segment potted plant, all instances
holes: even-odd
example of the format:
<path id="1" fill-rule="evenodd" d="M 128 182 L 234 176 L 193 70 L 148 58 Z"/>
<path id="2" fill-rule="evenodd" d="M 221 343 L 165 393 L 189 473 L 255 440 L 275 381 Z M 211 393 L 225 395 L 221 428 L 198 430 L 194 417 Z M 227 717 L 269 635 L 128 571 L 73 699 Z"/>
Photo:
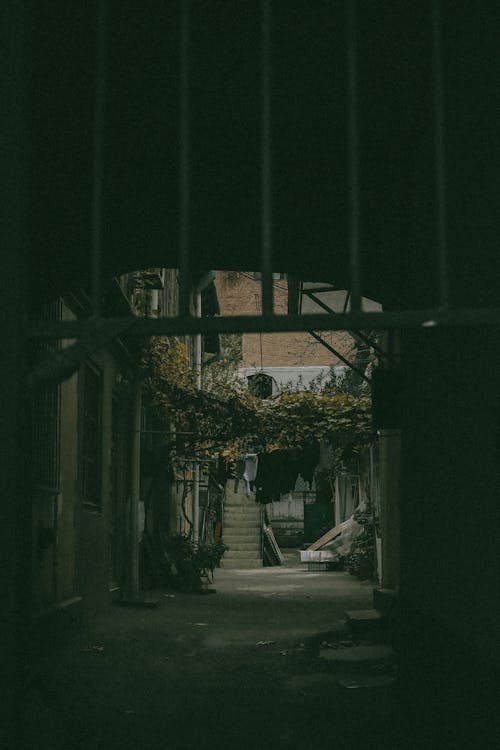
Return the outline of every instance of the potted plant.
<path id="1" fill-rule="evenodd" d="M 167 538 L 166 551 L 170 561 L 170 583 L 179 590 L 189 592 L 199 592 L 203 590 L 205 584 L 213 582 L 213 570 L 218 566 L 223 555 L 227 548 L 220 540 L 213 543 L 201 543 L 195 546 L 187 535 L 179 534 Z"/>

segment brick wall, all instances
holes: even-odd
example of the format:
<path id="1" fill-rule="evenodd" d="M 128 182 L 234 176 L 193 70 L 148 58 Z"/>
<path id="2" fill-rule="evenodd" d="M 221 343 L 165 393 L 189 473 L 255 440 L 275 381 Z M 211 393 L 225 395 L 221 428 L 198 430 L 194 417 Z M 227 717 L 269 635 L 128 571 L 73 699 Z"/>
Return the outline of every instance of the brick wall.
<path id="1" fill-rule="evenodd" d="M 339 365 L 341 361 L 307 333 L 243 334 L 243 354 L 242 367 L 299 366 Z M 260 281 L 254 281 L 252 273 L 236 272 L 218 272 L 216 283 L 221 315 L 261 314 L 261 290 Z M 353 348 L 353 341 L 347 332 L 322 332 L 323 338 L 341 353 L 348 357 Z M 274 280 L 274 298 L 275 312 L 279 314 L 287 314 L 287 284 L 286 279 Z"/>

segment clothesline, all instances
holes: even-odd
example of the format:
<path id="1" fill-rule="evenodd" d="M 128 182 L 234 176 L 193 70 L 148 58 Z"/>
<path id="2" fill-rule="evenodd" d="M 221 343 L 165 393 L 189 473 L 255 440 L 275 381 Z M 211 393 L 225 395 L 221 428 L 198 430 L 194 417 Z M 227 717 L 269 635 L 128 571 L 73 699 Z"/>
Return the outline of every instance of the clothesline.
<path id="1" fill-rule="evenodd" d="M 268 453 L 247 453 L 240 457 L 234 462 L 233 477 L 235 482 L 234 491 L 238 491 L 240 481 L 245 481 L 245 493 L 249 496 L 251 492 L 255 492 L 257 501 L 265 503 L 274 500 L 279 500 L 282 494 L 293 491 L 299 474 L 311 486 L 315 470 L 319 462 L 319 443 L 314 443 L 304 449 L 300 450 L 296 449 L 278 450 Z M 231 478 L 229 472 L 226 478 Z"/>

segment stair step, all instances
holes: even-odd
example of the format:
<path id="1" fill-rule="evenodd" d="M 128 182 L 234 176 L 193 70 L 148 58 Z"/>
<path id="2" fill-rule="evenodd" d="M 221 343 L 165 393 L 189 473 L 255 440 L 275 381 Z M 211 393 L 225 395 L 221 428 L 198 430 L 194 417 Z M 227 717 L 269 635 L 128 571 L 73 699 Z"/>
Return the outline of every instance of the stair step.
<path id="1" fill-rule="evenodd" d="M 260 511 L 262 504 L 254 502 L 249 500 L 239 503 L 233 500 L 226 500 L 223 507 L 228 508 L 236 507 L 239 508 L 255 508 Z"/>
<path id="2" fill-rule="evenodd" d="M 396 590 L 392 589 L 385 589 L 377 588 L 373 590 L 373 602 L 374 608 L 388 617 L 393 617 L 396 615 L 398 606 L 398 596 Z"/>
<path id="3" fill-rule="evenodd" d="M 238 542 L 231 542 L 226 541 L 224 542 L 228 548 L 225 554 L 232 551 L 260 551 L 260 540 L 254 541 Z"/>
<path id="4" fill-rule="evenodd" d="M 387 634 L 388 622 L 387 618 L 380 612 L 374 609 L 356 610 L 346 612 L 347 623 L 350 628 L 353 635 L 358 638 L 383 638 Z"/>
<path id="5" fill-rule="evenodd" d="M 225 514 L 224 519 L 225 523 L 229 522 L 238 523 L 251 523 L 256 525 L 261 526 L 260 519 L 252 515 L 248 514 Z"/>
<path id="6" fill-rule="evenodd" d="M 260 557 L 260 549 L 250 550 L 242 550 L 228 549 L 224 555 L 224 559 L 238 558 L 245 557 L 251 558 Z"/>
<path id="7" fill-rule="evenodd" d="M 251 503 L 244 504 L 227 502 L 227 500 L 224 504 L 224 509 L 230 508 L 231 509 L 246 510 L 250 510 L 256 512 L 261 513 L 261 506 L 255 503 Z"/>
<path id="8" fill-rule="evenodd" d="M 225 561 L 224 558 L 221 562 L 221 568 L 234 570 L 239 569 L 243 570 L 247 569 L 262 568 L 263 566 L 261 559 L 256 559 L 241 561 L 233 560 Z"/>

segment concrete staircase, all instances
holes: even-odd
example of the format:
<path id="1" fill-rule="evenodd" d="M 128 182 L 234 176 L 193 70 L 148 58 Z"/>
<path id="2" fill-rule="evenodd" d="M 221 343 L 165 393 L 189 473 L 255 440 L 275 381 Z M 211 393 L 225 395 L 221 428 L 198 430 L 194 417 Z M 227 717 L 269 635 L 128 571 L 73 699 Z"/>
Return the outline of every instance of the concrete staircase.
<path id="1" fill-rule="evenodd" d="M 261 538 L 261 513 L 260 505 L 256 503 L 252 493 L 248 498 L 244 493 L 244 482 L 239 483 L 238 491 L 234 493 L 234 479 L 227 485 L 224 509 L 223 542 L 229 547 L 221 561 L 221 567 L 227 569 L 246 569 L 262 567 Z"/>

